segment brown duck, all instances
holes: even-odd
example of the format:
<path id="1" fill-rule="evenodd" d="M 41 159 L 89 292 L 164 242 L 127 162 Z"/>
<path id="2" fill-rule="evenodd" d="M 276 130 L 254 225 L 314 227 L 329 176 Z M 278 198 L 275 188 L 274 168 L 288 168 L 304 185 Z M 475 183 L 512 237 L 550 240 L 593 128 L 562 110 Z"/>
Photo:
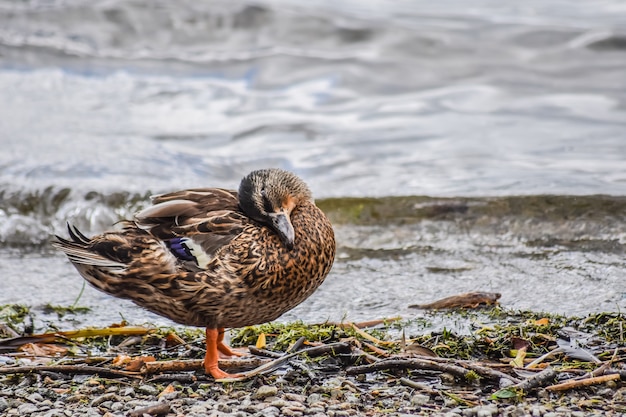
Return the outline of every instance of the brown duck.
<path id="1" fill-rule="evenodd" d="M 331 269 L 335 252 L 334 232 L 328 219 L 314 203 L 307 185 L 294 174 L 278 169 L 266 169 L 252 172 L 242 179 L 238 192 L 219 188 L 193 189 L 156 196 L 151 206 L 136 214 L 134 220 L 120 222 L 121 229 L 88 238 L 73 227 L 69 227 L 70 240 L 57 237 L 54 245 L 65 253 L 82 276 L 97 289 L 117 297 L 128 299 L 149 310 L 183 325 L 206 327 L 206 345 L 205 370 L 217 379 L 232 377 L 218 368 L 218 352 L 228 355 L 236 354 L 223 342 L 224 328 L 236 328 L 271 321 L 301 303 L 317 289 Z"/>

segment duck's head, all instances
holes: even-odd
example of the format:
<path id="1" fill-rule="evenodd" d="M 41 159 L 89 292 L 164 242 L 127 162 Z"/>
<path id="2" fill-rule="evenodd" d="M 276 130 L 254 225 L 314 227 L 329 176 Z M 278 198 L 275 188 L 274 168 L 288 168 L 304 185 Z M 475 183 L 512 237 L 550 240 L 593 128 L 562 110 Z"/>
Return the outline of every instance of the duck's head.
<path id="1" fill-rule="evenodd" d="M 246 215 L 255 220 L 268 226 L 275 231 L 288 249 L 293 249 L 295 234 L 291 219 L 291 213 L 300 204 L 305 201 L 311 200 L 311 193 L 306 184 L 294 174 L 280 169 L 265 169 L 252 172 L 242 179 L 238 192 L 239 196 L 240 206 Z"/>

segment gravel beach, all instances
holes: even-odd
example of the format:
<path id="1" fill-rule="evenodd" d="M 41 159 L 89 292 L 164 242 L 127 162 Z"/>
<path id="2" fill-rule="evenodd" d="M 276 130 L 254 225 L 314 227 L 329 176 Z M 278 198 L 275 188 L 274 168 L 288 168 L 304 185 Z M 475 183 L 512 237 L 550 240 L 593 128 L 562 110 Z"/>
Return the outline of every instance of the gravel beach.
<path id="1" fill-rule="evenodd" d="M 9 417 L 28 416 L 62 417 L 79 416 L 138 416 L 151 415 L 174 416 L 231 416 L 244 417 L 313 416 L 317 417 L 430 415 L 451 417 L 528 416 L 556 417 L 561 416 L 582 417 L 586 416 L 623 415 L 626 411 L 626 388 L 619 388 L 614 384 L 561 395 L 539 391 L 536 396 L 527 398 L 522 402 L 494 401 L 478 387 L 465 387 L 465 398 L 475 396 L 475 405 L 461 405 L 452 392 L 448 395 L 431 395 L 401 384 L 394 378 L 388 384 L 378 381 L 371 383 L 341 376 L 328 376 L 315 383 L 304 384 L 300 381 L 287 380 L 288 375 L 255 380 L 243 383 L 225 384 L 207 381 L 193 383 L 133 381 L 122 379 L 106 379 L 93 376 L 38 375 L 33 374 L 25 376 L 13 376 L 0 382 L 0 415 Z"/>

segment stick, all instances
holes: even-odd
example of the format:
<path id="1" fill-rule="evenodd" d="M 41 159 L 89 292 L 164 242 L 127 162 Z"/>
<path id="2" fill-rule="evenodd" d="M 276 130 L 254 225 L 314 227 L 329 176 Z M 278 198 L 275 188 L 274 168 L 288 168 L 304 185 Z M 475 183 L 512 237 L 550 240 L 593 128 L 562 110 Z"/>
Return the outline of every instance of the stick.
<path id="1" fill-rule="evenodd" d="M 524 391 L 529 391 L 531 390 L 547 384 L 549 380 L 553 380 L 556 376 L 556 371 L 550 367 L 549 367 L 536 374 L 513 386 Z"/>
<path id="2" fill-rule="evenodd" d="M 414 357 L 418 359 L 429 360 L 436 362 L 449 363 L 453 363 L 467 368 L 488 379 L 494 380 L 498 380 L 502 378 L 508 379 L 515 383 L 519 383 L 522 381 L 512 376 L 497 370 L 492 369 L 479 363 L 465 360 L 456 360 L 448 358 L 432 357 L 419 355 Z"/>
<path id="3" fill-rule="evenodd" d="M 166 372 L 175 372 L 194 371 L 202 368 L 204 363 L 204 359 L 195 359 L 193 360 L 173 360 L 150 362 L 146 362 L 142 368 L 141 373 L 144 375 Z M 228 360 L 220 359 L 219 362 L 220 367 L 228 368 L 247 367 L 252 367 L 259 366 L 267 362 L 266 360 L 261 358 L 248 358 L 242 359 Z"/>
<path id="4" fill-rule="evenodd" d="M 560 347 L 558 347 L 537 358 L 525 366 L 525 368 L 532 369 L 545 360 L 555 355 L 564 351 L 564 349 Z"/>
<path id="5" fill-rule="evenodd" d="M 52 372 L 72 374 L 96 374 L 108 377 L 126 377 L 141 378 L 140 374 L 136 372 L 131 372 L 92 366 L 76 365 L 62 365 L 40 366 L 34 366 L 0 367 L 0 374 L 35 373 L 48 372 Z"/>
<path id="6" fill-rule="evenodd" d="M 584 387 L 605 382 L 619 380 L 621 375 L 617 374 L 609 374 L 596 377 L 589 378 L 581 380 L 569 380 L 565 382 L 558 384 L 553 385 L 546 387 L 546 390 L 559 392 L 568 390 L 576 388 Z"/>
<path id="7" fill-rule="evenodd" d="M 169 403 L 165 402 L 161 402 L 156 404 L 144 407 L 130 412 L 129 415 L 131 417 L 141 417 L 146 414 L 151 415 L 161 415 L 168 414 L 171 410 Z"/>
<path id="8" fill-rule="evenodd" d="M 230 382 L 241 381 L 259 375 L 273 371 L 277 367 L 294 357 L 305 353 L 311 356 L 318 356 L 326 354 L 347 353 L 351 352 L 351 347 L 348 343 L 340 342 L 308 348 L 285 355 L 272 361 L 266 363 L 248 372 L 243 373 L 236 377 L 230 378 L 217 379 L 218 382 Z"/>
<path id="9" fill-rule="evenodd" d="M 438 391 L 424 384 L 423 384 L 403 377 L 398 380 L 401 384 L 417 390 L 422 391 L 430 395 L 436 395 L 440 394 Z"/>
<path id="10" fill-rule="evenodd" d="M 421 359 L 391 359 L 387 360 L 382 360 L 371 364 L 351 367 L 346 369 L 346 374 L 351 375 L 374 372 L 376 371 L 392 369 L 406 369 L 427 370 L 443 372 L 449 373 L 461 378 L 466 379 L 470 371 L 460 366 L 447 363 L 439 363 L 431 360 Z"/>

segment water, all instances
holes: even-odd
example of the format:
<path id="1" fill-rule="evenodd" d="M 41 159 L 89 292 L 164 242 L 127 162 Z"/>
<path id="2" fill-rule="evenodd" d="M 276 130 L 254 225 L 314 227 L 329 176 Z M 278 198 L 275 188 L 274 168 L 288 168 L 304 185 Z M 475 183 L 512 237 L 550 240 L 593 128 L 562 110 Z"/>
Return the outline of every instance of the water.
<path id="1" fill-rule="evenodd" d="M 576 4 L 559 0 L 522 2 L 464 1 L 439 5 L 423 1 L 266 1 L 250 2 L 60 1 L 0 1 L 0 274 L 0 303 L 72 304 L 83 282 L 64 258 L 47 247 L 51 233 L 63 234 L 66 219 L 93 234 L 146 204 L 149 194 L 199 186 L 237 187 L 239 179 L 252 169 L 276 165 L 300 174 L 333 217 L 339 243 L 338 260 L 325 285 L 309 300 L 283 318 L 312 321 L 420 315 L 406 306 L 465 291 L 488 290 L 501 292 L 504 306 L 577 314 L 626 308 L 624 203 L 620 198 L 610 211 L 603 196 L 585 199 L 593 210 L 578 206 L 560 218 L 543 215 L 555 208 L 540 196 L 625 195 L 626 186 L 626 6 L 617 0 Z M 385 196 L 474 197 L 467 210 L 425 219 L 411 212 L 398 217 L 384 211 L 375 221 L 363 223 L 332 208 L 347 197 L 373 197 L 351 208 L 399 204 Z M 132 321 L 161 320 L 126 303 L 88 289 L 79 302 L 94 308 L 94 313 L 78 320 L 89 325 L 107 324 L 122 315 Z M 528 196 L 516 201 L 520 211 L 474 213 L 476 207 L 510 203 L 508 196 Z M 563 197 L 558 204 L 569 206 L 573 201 Z"/>

